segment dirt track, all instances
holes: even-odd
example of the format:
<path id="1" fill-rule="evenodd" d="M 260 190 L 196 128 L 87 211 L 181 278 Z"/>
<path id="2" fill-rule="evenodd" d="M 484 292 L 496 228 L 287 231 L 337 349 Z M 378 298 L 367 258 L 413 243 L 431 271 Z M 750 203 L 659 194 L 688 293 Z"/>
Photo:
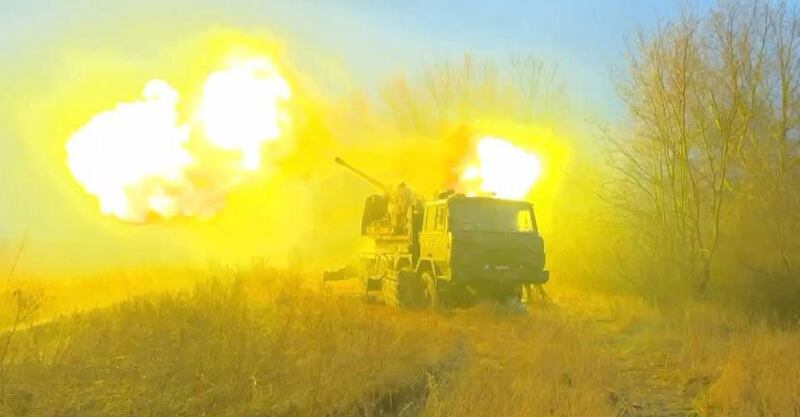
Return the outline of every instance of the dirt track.
<path id="1" fill-rule="evenodd" d="M 622 332 L 608 328 L 608 322 L 596 321 L 587 330 L 595 334 L 607 355 L 610 363 L 617 373 L 616 383 L 609 395 L 621 410 L 621 416 L 630 417 L 661 416 L 668 417 L 691 416 L 697 415 L 692 408 L 690 395 L 695 383 L 682 380 L 681 374 L 675 370 L 681 367 L 676 358 L 679 346 L 664 339 L 657 340 L 646 334 L 650 329 L 640 327 Z"/>
<path id="2" fill-rule="evenodd" d="M 442 325 L 452 328 L 462 334 L 464 346 L 458 347 L 459 355 L 443 366 L 426 374 L 428 378 L 446 380 L 463 368 L 474 363 L 486 368 L 514 366 L 515 355 L 528 350 L 542 320 L 555 321 L 563 325 L 580 339 L 594 346 L 601 362 L 608 366 L 612 376 L 607 385 L 600 388 L 606 401 L 620 416 L 629 417 L 661 416 L 668 417 L 697 416 L 691 404 L 695 394 L 707 385 L 709 381 L 687 380 L 680 371 L 679 355 L 681 346 L 675 335 L 653 323 L 637 322 L 621 325 L 606 306 L 576 301 L 573 296 L 562 297 L 556 292 L 552 301 L 533 300 L 522 313 L 515 307 L 481 306 L 472 309 L 423 314 L 435 314 Z M 381 415 L 418 415 L 430 393 L 422 377 L 417 385 L 388 395 L 386 413 Z M 565 370 L 561 379 L 569 380 L 574 378 Z M 541 377 L 533 372 L 526 376 L 533 379 Z M 356 292 L 348 292 L 352 296 L 356 296 Z M 548 361 L 544 355 L 540 360 Z M 380 309 L 391 307 L 375 306 Z"/>

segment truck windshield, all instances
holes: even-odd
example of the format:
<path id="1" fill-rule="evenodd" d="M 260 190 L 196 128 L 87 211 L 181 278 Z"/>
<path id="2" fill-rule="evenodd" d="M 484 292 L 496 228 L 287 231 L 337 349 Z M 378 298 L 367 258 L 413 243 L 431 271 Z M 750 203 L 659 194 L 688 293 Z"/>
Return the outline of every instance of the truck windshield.
<path id="1" fill-rule="evenodd" d="M 458 204 L 453 204 L 450 209 L 450 229 L 456 231 L 512 232 L 532 232 L 536 230 L 534 217 L 531 209 L 528 205 L 493 201 L 475 201 L 471 202 L 462 202 Z"/>

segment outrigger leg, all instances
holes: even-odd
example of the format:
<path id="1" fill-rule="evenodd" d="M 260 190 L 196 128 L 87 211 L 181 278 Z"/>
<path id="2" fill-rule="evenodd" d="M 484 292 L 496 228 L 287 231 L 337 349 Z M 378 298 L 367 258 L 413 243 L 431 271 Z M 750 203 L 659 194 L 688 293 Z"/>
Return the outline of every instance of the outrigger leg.
<path id="1" fill-rule="evenodd" d="M 550 301 L 550 298 L 546 292 L 542 284 L 524 284 L 526 292 L 528 296 L 528 302 L 530 302 L 533 291 L 532 286 L 535 287 L 541 299 L 545 301 Z"/>

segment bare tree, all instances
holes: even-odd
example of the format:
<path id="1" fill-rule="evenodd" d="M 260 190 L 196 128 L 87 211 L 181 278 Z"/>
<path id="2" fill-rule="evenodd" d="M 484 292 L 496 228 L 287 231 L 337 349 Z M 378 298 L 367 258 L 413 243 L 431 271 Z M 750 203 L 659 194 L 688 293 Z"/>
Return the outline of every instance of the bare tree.
<path id="1" fill-rule="evenodd" d="M 776 242 L 784 269 L 790 269 L 788 230 L 796 226 L 797 191 L 790 180 L 797 156 L 798 66 L 799 61 L 797 16 L 783 5 L 773 6 L 768 2 L 732 2 L 720 3 L 703 19 L 684 12 L 676 21 L 663 26 L 651 38 L 641 34 L 629 50 L 630 78 L 619 86 L 619 91 L 630 112 L 633 129 L 632 138 L 612 138 L 610 164 L 614 174 L 609 181 L 610 203 L 625 216 L 629 229 L 646 238 L 646 249 L 660 254 L 660 276 L 694 283 L 697 292 L 705 293 L 710 282 L 720 248 L 749 237 L 741 224 L 758 221 L 747 200 L 757 194 L 771 220 L 771 239 Z"/>
<path id="2" fill-rule="evenodd" d="M 2 341 L 0 341 L 0 403 L 5 402 L 7 387 L 7 365 L 12 342 L 15 335 L 25 324 L 29 322 L 40 308 L 42 299 L 42 295 L 41 291 L 27 289 L 15 281 L 15 275 L 22 255 L 25 249 L 27 242 L 27 231 L 21 239 L 19 246 L 9 271 L 6 282 L 7 288 L 7 292 L 10 298 L 11 312 L 12 315 L 9 327 L 4 329 L 0 329 L 0 333 L 3 333 Z"/>
<path id="3" fill-rule="evenodd" d="M 522 103 L 522 119 L 530 120 L 537 116 L 552 117 L 556 111 L 563 109 L 566 96 L 565 91 L 565 82 L 558 74 L 559 66 L 555 64 L 549 64 L 543 60 L 531 55 L 515 55 L 510 58 L 509 67 L 511 79 Z"/>

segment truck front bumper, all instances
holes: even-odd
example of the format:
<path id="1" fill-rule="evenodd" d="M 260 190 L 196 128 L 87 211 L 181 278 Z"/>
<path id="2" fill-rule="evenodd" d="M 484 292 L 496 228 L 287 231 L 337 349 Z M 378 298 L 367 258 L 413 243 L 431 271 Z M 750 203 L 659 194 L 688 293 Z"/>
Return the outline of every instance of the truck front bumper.
<path id="1" fill-rule="evenodd" d="M 539 280 L 536 282 L 533 283 L 537 284 L 541 284 L 545 283 L 549 281 L 549 270 L 542 270 L 539 276 Z"/>
<path id="2" fill-rule="evenodd" d="M 498 285 L 509 284 L 513 285 L 522 284 L 543 284 L 549 281 L 549 270 L 530 271 L 512 270 L 494 270 L 488 269 L 486 270 L 479 270 L 454 274 L 453 282 L 459 282 L 467 284 L 494 285 Z"/>

